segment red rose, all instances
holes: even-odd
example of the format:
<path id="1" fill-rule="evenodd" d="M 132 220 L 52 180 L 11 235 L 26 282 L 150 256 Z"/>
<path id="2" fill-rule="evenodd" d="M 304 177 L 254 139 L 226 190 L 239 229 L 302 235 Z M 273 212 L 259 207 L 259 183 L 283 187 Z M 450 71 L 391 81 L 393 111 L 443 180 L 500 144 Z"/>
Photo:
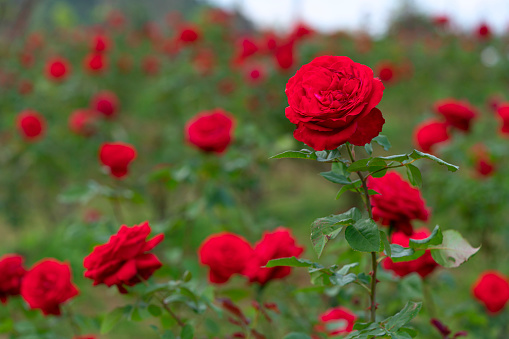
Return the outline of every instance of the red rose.
<path id="1" fill-rule="evenodd" d="M 501 129 L 501 133 L 505 135 L 509 135 L 509 103 L 503 103 L 499 105 L 497 109 L 497 113 L 501 120 L 502 124 Z"/>
<path id="2" fill-rule="evenodd" d="M 104 35 L 97 35 L 93 37 L 91 45 L 91 49 L 96 52 L 106 52 L 110 47 L 111 43 L 108 37 Z"/>
<path id="3" fill-rule="evenodd" d="M 86 335 L 84 336 L 76 336 L 72 338 L 74 339 L 98 339 L 98 337 L 91 335 Z"/>
<path id="4" fill-rule="evenodd" d="M 192 43 L 200 39 L 200 34 L 197 28 L 192 26 L 187 26 L 182 28 L 179 34 L 179 41 L 183 43 Z"/>
<path id="5" fill-rule="evenodd" d="M 86 109 L 78 109 L 71 113 L 69 120 L 69 127 L 72 132 L 79 135 L 85 136 L 89 136 L 95 133 L 95 124 L 97 119 L 97 115 L 93 111 Z"/>
<path id="6" fill-rule="evenodd" d="M 143 223 L 129 228 L 123 224 L 117 234 L 111 236 L 108 243 L 95 247 L 91 254 L 84 259 L 85 277 L 94 280 L 93 285 L 104 284 L 110 286 L 116 285 L 120 293 L 128 293 L 124 286 L 133 286 L 142 281 L 140 279 L 147 280 L 162 264 L 155 255 L 147 252 L 151 250 L 156 246 L 164 239 L 164 235 L 160 234 L 147 241 L 147 238 L 151 231 L 148 221 Z"/>
<path id="7" fill-rule="evenodd" d="M 199 148 L 205 152 L 211 152 L 220 153 L 224 152 L 230 143 L 232 138 L 232 132 L 234 121 L 232 117 L 228 113 L 221 109 L 214 109 L 216 110 L 202 112 L 187 122 L 185 129 L 187 141 Z"/>
<path id="8" fill-rule="evenodd" d="M 393 262 L 390 258 L 386 258 L 382 263 L 383 267 L 388 270 L 392 270 L 397 276 L 403 277 L 411 273 L 416 272 L 423 278 L 431 274 L 438 265 L 433 259 L 429 250 L 426 250 L 424 255 L 414 260 L 406 262 Z M 395 232 L 391 237 L 392 243 L 400 245 L 404 247 L 409 247 L 410 239 L 418 240 L 426 238 L 432 234 L 427 228 L 423 227 L 418 229 L 410 236 L 409 236 L 402 232 Z"/>
<path id="9" fill-rule="evenodd" d="M 478 174 L 483 177 L 489 177 L 494 173 L 495 169 L 494 163 L 491 160 L 489 152 L 487 148 L 484 144 L 477 144 L 472 147 L 473 156 L 475 165 L 475 169 Z"/>
<path id="10" fill-rule="evenodd" d="M 242 237 L 231 233 L 224 232 L 207 237 L 201 245 L 198 252 L 200 261 L 204 265 L 209 266 L 209 281 L 218 284 L 226 283 L 233 274 L 241 274 L 245 271 L 246 263 L 253 257 L 253 250 L 250 244 Z"/>
<path id="11" fill-rule="evenodd" d="M 428 221 L 429 213 L 418 189 L 411 187 L 409 183 L 403 180 L 397 172 L 389 172 L 384 177 L 378 178 L 370 177 L 368 180 L 368 188 L 374 190 L 381 194 L 371 195 L 370 198 L 373 215 L 373 219 L 382 223 L 382 225 L 391 226 L 407 235 L 412 235 L 413 231 L 411 221 L 417 219 L 424 221 Z"/>
<path id="12" fill-rule="evenodd" d="M 485 23 L 483 23 L 479 25 L 477 29 L 477 34 L 480 39 L 489 39 L 491 36 L 491 30 L 487 24 Z"/>
<path id="13" fill-rule="evenodd" d="M 432 18 L 433 23 L 437 26 L 443 28 L 445 28 L 449 26 L 450 22 L 450 20 L 448 16 L 446 15 L 437 15 Z"/>
<path id="14" fill-rule="evenodd" d="M 377 73 L 379 78 L 385 83 L 390 83 L 392 79 L 393 82 L 394 81 L 394 77 L 396 73 L 396 67 L 392 63 L 387 61 L 382 61 L 384 62 L 379 62 L 376 67 Z"/>
<path id="15" fill-rule="evenodd" d="M 305 24 L 301 22 L 296 25 L 292 31 L 290 35 L 290 39 L 297 40 L 301 39 L 307 36 L 313 35 L 314 31 L 310 27 Z"/>
<path id="16" fill-rule="evenodd" d="M 476 111 L 468 102 L 464 102 L 453 99 L 446 99 L 435 103 L 435 111 L 440 114 L 446 119 L 446 123 L 454 127 L 463 131 L 469 131 L 470 125 L 471 120 L 475 118 L 477 115 Z"/>
<path id="17" fill-rule="evenodd" d="M 242 63 L 248 58 L 257 53 L 259 49 L 257 45 L 253 39 L 248 37 L 241 39 L 239 43 L 237 43 L 237 50 L 235 59 L 235 63 Z"/>
<path id="18" fill-rule="evenodd" d="M 107 91 L 103 91 L 96 94 L 91 100 L 91 107 L 96 111 L 100 113 L 107 118 L 112 118 L 117 114 L 119 104 L 117 96 L 113 92 Z"/>
<path id="19" fill-rule="evenodd" d="M 329 336 L 336 336 L 352 332 L 354 324 L 357 318 L 355 314 L 348 309 L 340 306 L 330 309 L 324 313 L 319 317 L 321 323 L 314 328 L 319 332 L 325 333 Z"/>
<path id="20" fill-rule="evenodd" d="M 288 82 L 286 86 L 286 93 L 289 105 L 286 109 L 286 117 L 293 123 L 297 125 L 294 135 L 296 139 L 307 144 L 317 151 L 334 149 L 348 141 L 360 146 L 369 142 L 381 132 L 384 121 L 381 112 L 374 107 L 380 102 L 383 95 L 384 86 L 380 80 L 373 77 L 373 72 L 369 67 L 353 62 L 350 58 L 339 56 L 323 56 L 314 59 L 311 63 L 302 66 Z"/>
<path id="21" fill-rule="evenodd" d="M 60 315 L 60 304 L 79 294 L 78 290 L 71 280 L 71 272 L 69 264 L 60 262 L 51 258 L 45 259 L 34 265 L 24 276 L 21 287 L 21 294 L 24 299 L 29 305 L 31 309 L 41 309 L 44 315 Z"/>
<path id="22" fill-rule="evenodd" d="M 56 81 L 60 81 L 66 78 L 70 71 L 70 66 L 69 62 L 65 59 L 58 57 L 60 58 L 55 58 L 48 61 L 46 65 L 46 75 L 48 79 Z"/>
<path id="23" fill-rule="evenodd" d="M 474 284 L 472 290 L 474 297 L 484 304 L 487 310 L 492 313 L 497 313 L 503 309 L 509 299 L 509 283 L 506 277 L 499 272 L 495 271 L 485 271 Z"/>
<path id="24" fill-rule="evenodd" d="M 32 141 L 36 140 L 44 135 L 46 127 L 46 123 L 43 116 L 37 112 L 33 110 L 28 109 L 21 112 L 17 117 L 16 121 L 17 127 L 20 133 L 26 140 L 30 140 Z"/>
<path id="25" fill-rule="evenodd" d="M 110 169 L 110 174 L 118 179 L 122 178 L 128 174 L 128 164 L 136 158 L 137 154 L 136 149 L 130 144 L 119 142 L 113 143 L 105 143 L 101 145 L 99 153 L 99 158 L 102 164 Z"/>
<path id="26" fill-rule="evenodd" d="M 20 294 L 21 283 L 26 271 L 23 265 L 24 258 L 22 256 L 15 254 L 8 254 L 0 257 L 0 301 L 6 304 L 8 296 L 16 296 Z"/>
<path id="27" fill-rule="evenodd" d="M 432 152 L 432 147 L 435 145 L 449 140 L 449 136 L 446 123 L 440 122 L 432 119 L 426 121 L 422 123 L 417 126 L 414 132 L 414 141 L 417 147 L 423 151 L 428 153 Z"/>
<path id="28" fill-rule="evenodd" d="M 257 282 L 262 285 L 274 279 L 281 279 L 287 276 L 291 273 L 291 267 L 261 268 L 265 266 L 269 260 L 294 256 L 297 257 L 302 253 L 304 249 L 296 245 L 295 240 L 292 236 L 290 230 L 281 227 L 272 232 L 268 232 L 264 233 L 263 238 L 255 245 L 253 258 L 249 262 L 244 273 L 249 278 L 250 282 Z"/>
<path id="29" fill-rule="evenodd" d="M 91 53 L 86 56 L 84 60 L 84 64 L 85 70 L 86 70 L 93 73 L 99 73 L 103 71 L 106 67 L 106 58 L 103 54 L 95 53 Z"/>
<path id="30" fill-rule="evenodd" d="M 274 50 L 274 54 L 276 62 L 276 65 L 279 69 L 284 71 L 290 69 L 294 64 L 294 43 L 293 39 L 281 44 L 278 44 Z"/>

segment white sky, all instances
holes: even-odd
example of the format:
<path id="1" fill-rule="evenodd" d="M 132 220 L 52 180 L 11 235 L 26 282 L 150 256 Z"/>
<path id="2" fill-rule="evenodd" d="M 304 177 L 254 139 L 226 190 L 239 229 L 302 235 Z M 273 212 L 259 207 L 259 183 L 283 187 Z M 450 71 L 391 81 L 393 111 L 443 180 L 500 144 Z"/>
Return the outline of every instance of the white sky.
<path id="1" fill-rule="evenodd" d="M 354 30 L 363 28 L 374 34 L 380 34 L 384 32 L 388 25 L 389 20 L 394 10 L 400 7 L 402 0 L 204 0 L 210 3 L 230 10 L 236 6 L 260 28 L 267 28 L 284 29 L 290 26 L 299 18 L 305 23 L 318 30 L 325 32 L 330 32 L 340 29 Z M 455 24 L 465 30 L 473 30 L 480 22 L 486 21 L 493 30 L 497 32 L 507 31 L 509 25 L 509 0 L 413 0 L 416 5 L 422 12 L 434 15 L 441 14 L 447 14 Z"/>

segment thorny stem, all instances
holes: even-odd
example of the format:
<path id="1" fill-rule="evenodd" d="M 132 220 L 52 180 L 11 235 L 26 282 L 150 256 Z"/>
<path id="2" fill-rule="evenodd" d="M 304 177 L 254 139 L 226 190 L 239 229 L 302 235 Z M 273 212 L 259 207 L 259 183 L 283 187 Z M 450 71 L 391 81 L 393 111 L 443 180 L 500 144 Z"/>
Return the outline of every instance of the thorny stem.
<path id="1" fill-rule="evenodd" d="M 376 278 L 378 264 L 377 257 L 377 252 L 371 252 L 372 270 L 371 284 L 370 293 L 370 321 L 375 323 L 376 319 L 376 290 L 377 276 Z M 373 219 L 372 210 L 369 194 L 365 178 L 360 170 L 356 172 L 362 184 L 364 198 L 366 206 L 370 219 Z M 355 159 L 349 145 L 347 143 L 346 147 L 351 161 L 355 163 Z"/>

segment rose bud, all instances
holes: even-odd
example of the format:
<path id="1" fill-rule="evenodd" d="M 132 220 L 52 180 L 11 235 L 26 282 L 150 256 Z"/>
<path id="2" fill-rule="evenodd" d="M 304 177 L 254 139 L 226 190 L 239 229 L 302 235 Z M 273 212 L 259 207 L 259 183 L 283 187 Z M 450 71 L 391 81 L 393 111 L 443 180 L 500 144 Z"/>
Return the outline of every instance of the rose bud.
<path id="1" fill-rule="evenodd" d="M 91 50 L 99 53 L 104 52 L 105 52 L 111 48 L 111 42 L 107 36 L 103 35 L 97 35 L 93 37 L 91 44 Z"/>
<path id="2" fill-rule="evenodd" d="M 130 144 L 119 142 L 113 143 L 105 143 L 101 145 L 99 153 L 99 158 L 101 163 L 105 166 L 109 168 L 109 173 L 117 179 L 121 179 L 128 174 L 128 165 L 136 158 L 137 154 L 135 148 Z"/>
<path id="3" fill-rule="evenodd" d="M 178 35 L 179 37 L 179 41 L 185 44 L 193 43 L 194 42 L 200 39 L 200 35 L 199 31 L 196 27 L 192 26 L 184 26 L 180 31 Z"/>
<path id="4" fill-rule="evenodd" d="M 205 111 L 200 113 L 187 122 L 185 129 L 186 131 L 186 138 L 188 142 L 205 152 L 223 153 L 231 142 L 232 138 L 232 132 L 234 121 L 232 117 L 228 113 L 221 109 L 216 109 L 211 111 Z"/>
<path id="5" fill-rule="evenodd" d="M 20 295 L 21 282 L 26 272 L 25 268 L 23 266 L 24 259 L 22 256 L 15 254 L 8 254 L 0 257 L 0 301 L 5 304 L 9 296 L 15 296 Z"/>
<path id="6" fill-rule="evenodd" d="M 367 184 L 368 188 L 380 193 L 369 197 L 372 205 L 373 219 L 380 222 L 383 226 L 389 226 L 404 233 L 410 237 L 413 233 L 411 221 L 417 220 L 427 221 L 429 216 L 429 212 L 421 195 L 419 190 L 411 186 L 408 182 L 404 181 L 397 172 L 390 172 L 380 178 L 369 177 Z"/>
<path id="7" fill-rule="evenodd" d="M 348 309 L 340 306 L 330 309 L 324 313 L 320 315 L 319 320 L 319 324 L 315 327 L 315 331 L 326 334 L 328 336 L 337 336 L 349 333 L 353 331 L 354 324 L 357 319 L 356 315 Z"/>
<path id="8" fill-rule="evenodd" d="M 357 63 L 346 57 L 336 56 L 322 56 L 301 67 L 287 83 L 285 92 L 288 98 L 289 107 L 285 110 L 286 117 L 297 126 L 293 136 L 298 140 L 305 143 L 317 151 L 332 150 L 347 142 L 360 146 L 367 144 L 381 132 L 384 120 L 380 111 L 375 107 L 380 101 L 383 95 L 384 86 L 379 79 L 373 77 L 373 71 L 367 66 Z"/>
<path id="9" fill-rule="evenodd" d="M 426 121 L 422 123 L 417 126 L 414 132 L 414 142 L 418 148 L 425 152 L 430 153 L 435 145 L 442 143 L 450 139 L 448 132 L 446 123 L 440 122 L 432 119 Z"/>
<path id="10" fill-rule="evenodd" d="M 415 272 L 423 278 L 427 277 L 430 274 L 439 266 L 432 257 L 430 251 L 426 250 L 422 256 L 414 260 L 406 262 L 394 262 L 389 258 L 383 259 L 382 265 L 385 269 L 393 271 L 398 276 L 402 277 Z M 426 238 L 432 234 L 427 228 L 423 227 L 414 231 L 414 233 L 409 236 L 402 232 L 396 232 L 392 234 L 391 241 L 392 243 L 400 245 L 406 248 L 409 248 L 410 239 L 418 240 Z"/>
<path id="11" fill-rule="evenodd" d="M 437 113 L 441 115 L 445 118 L 447 124 L 453 127 L 463 131 L 469 131 L 470 127 L 470 123 L 477 115 L 476 110 L 468 102 L 455 100 L 456 99 L 446 99 L 440 101 L 436 103 L 434 108 Z"/>
<path id="12" fill-rule="evenodd" d="M 120 293 L 127 293 L 125 286 L 134 286 L 142 281 L 150 278 L 154 272 L 162 266 L 158 258 L 152 253 L 147 253 L 157 246 L 164 238 L 163 234 L 157 235 L 149 240 L 147 238 L 151 232 L 151 228 L 147 222 L 143 222 L 142 224 L 129 227 L 122 225 L 117 234 L 111 236 L 108 243 L 94 247 L 93 252 L 84 259 L 85 277 L 94 280 L 93 286 L 104 284 L 110 287 L 114 285 L 118 288 Z"/>
<path id="13" fill-rule="evenodd" d="M 226 283 L 233 274 L 242 274 L 246 268 L 246 263 L 253 257 L 253 250 L 250 244 L 242 237 L 231 233 L 223 232 L 224 233 L 215 234 L 205 239 L 198 250 L 199 259 L 202 264 L 209 267 L 209 281 L 218 284 Z"/>
<path id="14" fill-rule="evenodd" d="M 506 135 L 505 136 L 509 135 L 509 103 L 502 103 L 498 106 L 497 110 L 497 114 L 501 120 L 502 124 L 500 131 L 501 131 L 502 135 Z"/>
<path id="15" fill-rule="evenodd" d="M 71 271 L 68 263 L 62 263 L 52 258 L 42 260 L 33 266 L 24 276 L 21 287 L 21 294 L 23 298 L 29 305 L 31 309 L 40 309 L 44 315 L 61 315 L 60 305 L 71 298 L 79 294 L 78 290 L 71 280 Z"/>
<path id="16" fill-rule="evenodd" d="M 106 118 L 108 119 L 112 118 L 116 116 L 118 110 L 119 102 L 117 97 L 115 93 L 108 91 L 101 91 L 92 97 L 90 107 L 100 113 Z"/>
<path id="17" fill-rule="evenodd" d="M 473 154 L 473 159 L 475 164 L 474 167 L 477 173 L 478 174 L 483 177 L 488 177 L 494 174 L 495 169 L 495 165 L 491 159 L 489 152 L 487 148 L 484 144 L 480 143 L 473 146 L 471 150 Z"/>
<path id="18" fill-rule="evenodd" d="M 477 34 L 478 38 L 482 40 L 486 40 L 490 38 L 491 36 L 491 30 L 487 24 L 486 23 L 482 23 L 478 26 L 477 30 Z"/>
<path id="19" fill-rule="evenodd" d="M 474 297 L 484 304 L 487 310 L 492 314 L 500 312 L 505 306 L 509 298 L 509 283 L 507 278 L 499 272 L 495 271 L 485 271 L 474 284 L 472 290 Z"/>
<path id="20" fill-rule="evenodd" d="M 74 111 L 73 111 L 69 117 L 69 128 L 73 133 L 87 137 L 93 135 L 96 130 L 97 115 L 95 112 L 88 109 L 79 109 Z"/>
<path id="21" fill-rule="evenodd" d="M 17 117 L 16 122 L 17 128 L 26 141 L 34 141 L 40 138 L 44 135 L 46 128 L 46 122 L 43 116 L 37 112 L 30 109 L 28 109 L 21 112 Z"/>
<path id="22" fill-rule="evenodd" d="M 265 232 L 262 239 L 255 245 L 253 258 L 248 263 L 244 272 L 251 282 L 257 282 L 263 285 L 274 279 L 281 279 L 287 276 L 291 273 L 291 267 L 285 267 L 285 266 L 269 268 L 262 268 L 269 260 L 294 256 L 297 257 L 305 250 L 297 245 L 289 229 L 279 227 L 273 232 Z"/>
<path id="23" fill-rule="evenodd" d="M 57 81 L 61 81 L 65 79 L 69 75 L 71 67 L 69 63 L 66 59 L 59 57 L 47 61 L 46 66 L 46 75 L 49 80 Z"/>
<path id="24" fill-rule="evenodd" d="M 90 72 L 91 73 L 99 73 L 103 71 L 106 67 L 106 57 L 102 54 L 95 53 L 91 53 L 86 56 L 83 63 L 85 70 Z"/>

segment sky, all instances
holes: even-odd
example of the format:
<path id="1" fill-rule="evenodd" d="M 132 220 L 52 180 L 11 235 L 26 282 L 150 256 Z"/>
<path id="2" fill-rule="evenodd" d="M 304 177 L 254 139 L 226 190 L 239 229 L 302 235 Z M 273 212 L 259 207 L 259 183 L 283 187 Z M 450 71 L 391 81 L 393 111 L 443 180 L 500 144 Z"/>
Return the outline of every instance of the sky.
<path id="1" fill-rule="evenodd" d="M 331 32 L 339 30 L 353 30 L 364 29 L 375 35 L 383 34 L 387 28 L 391 17 L 396 9 L 400 8 L 402 0 L 204 0 L 214 5 L 230 10 L 236 7 L 258 27 L 263 28 L 273 28 L 279 30 L 286 30 L 299 20 L 322 32 Z M 450 17 L 454 24 L 464 30 L 472 30 L 485 20 L 496 33 L 506 31 L 509 27 L 509 0 L 413 0 L 413 2 L 420 11 L 432 15 L 445 14 Z"/>

